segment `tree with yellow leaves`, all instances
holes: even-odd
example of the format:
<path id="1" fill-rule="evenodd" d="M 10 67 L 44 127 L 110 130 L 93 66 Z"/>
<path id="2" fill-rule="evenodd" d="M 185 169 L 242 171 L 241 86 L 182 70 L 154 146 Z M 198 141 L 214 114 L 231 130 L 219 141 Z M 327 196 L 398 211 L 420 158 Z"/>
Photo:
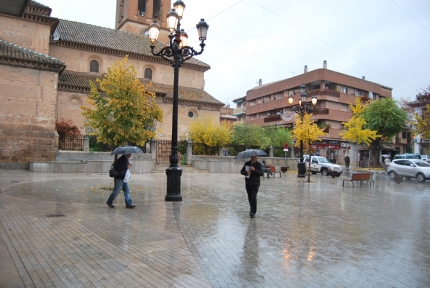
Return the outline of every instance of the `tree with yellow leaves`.
<path id="1" fill-rule="evenodd" d="M 231 123 L 226 121 L 219 122 L 219 120 L 213 118 L 205 117 L 193 120 L 189 128 L 189 134 L 190 138 L 193 142 L 193 154 L 202 155 L 214 155 L 218 152 L 218 148 L 225 146 L 231 142 L 232 129 L 231 128 Z"/>
<path id="2" fill-rule="evenodd" d="M 312 114 L 306 113 L 303 117 L 303 121 L 298 113 L 295 117 L 296 121 L 292 133 L 296 141 L 295 147 L 299 147 L 302 140 L 304 152 L 310 154 L 311 151 L 310 146 L 313 142 L 322 140 L 318 137 L 328 134 L 323 131 L 324 129 L 319 128 L 315 122 L 315 121 L 311 120 Z"/>
<path id="3" fill-rule="evenodd" d="M 302 118 L 300 114 L 298 114 L 295 117 L 296 122 L 292 133 L 296 141 L 295 147 L 299 147 L 304 150 L 307 154 L 311 155 L 311 149 L 310 145 L 316 141 L 322 141 L 318 136 L 323 136 L 327 134 L 320 128 L 317 125 L 312 119 L 311 121 L 312 114 L 305 113 Z M 300 175 L 302 173 L 300 167 L 298 167 Z M 308 174 L 308 182 L 310 182 L 310 174 Z M 302 154 L 299 160 L 303 161 Z M 307 170 L 303 167 L 304 169 L 303 174 Z M 309 166 L 310 171 L 310 162 L 308 162 Z"/>
<path id="4" fill-rule="evenodd" d="M 361 101 L 361 97 L 357 97 L 356 100 L 355 106 L 351 104 L 350 107 L 353 113 L 352 118 L 347 122 L 342 122 L 344 129 L 339 135 L 342 139 L 357 143 L 357 149 L 360 144 L 364 144 L 369 145 L 377 138 L 381 137 L 381 135 L 375 134 L 378 132 L 369 129 L 365 129 L 366 121 L 361 117 L 361 113 L 366 109 L 367 103 L 363 105 L 363 102 Z"/>
<path id="5" fill-rule="evenodd" d="M 148 91 L 148 87 L 141 83 L 136 76 L 136 72 L 133 66 L 126 67 L 128 56 L 108 69 L 108 73 L 101 79 L 97 78 L 96 83 L 90 82 L 91 87 L 90 94 L 87 101 L 92 107 L 81 106 L 81 108 L 86 119 L 86 126 L 91 128 L 90 135 L 97 136 L 97 141 L 103 143 L 117 146 L 132 143 L 136 145 L 144 145 L 147 140 L 155 137 L 156 133 L 156 121 L 162 121 L 163 112 L 156 103 L 155 98 L 155 93 Z"/>

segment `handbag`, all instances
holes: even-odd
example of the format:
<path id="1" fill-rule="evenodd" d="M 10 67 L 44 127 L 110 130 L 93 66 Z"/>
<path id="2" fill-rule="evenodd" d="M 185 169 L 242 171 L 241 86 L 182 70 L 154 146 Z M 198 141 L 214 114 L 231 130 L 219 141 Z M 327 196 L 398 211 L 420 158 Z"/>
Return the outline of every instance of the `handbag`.
<path id="1" fill-rule="evenodd" d="M 119 175 L 119 171 L 116 170 L 114 166 L 114 164 L 112 164 L 111 169 L 109 171 L 109 176 L 111 177 L 115 177 Z"/>

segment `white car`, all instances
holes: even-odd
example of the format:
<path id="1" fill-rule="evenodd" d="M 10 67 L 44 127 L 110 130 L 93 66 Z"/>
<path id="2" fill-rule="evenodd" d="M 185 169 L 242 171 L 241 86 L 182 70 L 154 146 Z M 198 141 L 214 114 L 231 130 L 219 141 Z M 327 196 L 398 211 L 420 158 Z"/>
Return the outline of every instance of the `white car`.
<path id="1" fill-rule="evenodd" d="M 427 162 L 430 163 L 430 160 L 429 155 L 420 155 L 421 159 L 422 160 Z"/>
<path id="2" fill-rule="evenodd" d="M 408 179 L 412 178 L 416 178 L 418 182 L 423 182 L 427 179 L 430 179 L 430 164 L 420 159 L 396 159 L 389 163 L 386 171 L 391 179 L 395 179 L 396 175 L 402 176 Z"/>
<path id="3" fill-rule="evenodd" d="M 312 156 L 310 166 L 309 163 L 309 155 L 304 155 L 304 159 L 306 164 L 306 169 L 311 171 L 312 175 L 313 174 L 321 173 L 323 176 L 327 176 L 334 173 L 338 178 L 342 173 L 343 172 L 341 166 L 331 163 L 326 157 L 318 156 Z"/>

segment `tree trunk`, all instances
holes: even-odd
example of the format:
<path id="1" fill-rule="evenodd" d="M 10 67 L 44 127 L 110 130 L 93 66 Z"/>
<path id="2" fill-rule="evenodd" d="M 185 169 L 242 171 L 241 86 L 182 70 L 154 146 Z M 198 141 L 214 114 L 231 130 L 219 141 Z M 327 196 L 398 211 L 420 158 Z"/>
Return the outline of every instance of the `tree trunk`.
<path id="1" fill-rule="evenodd" d="M 379 157 L 379 139 L 378 139 L 376 140 L 375 140 L 371 143 L 370 148 L 371 148 L 369 157 L 370 159 L 369 167 L 378 167 L 380 166 L 378 161 Z"/>

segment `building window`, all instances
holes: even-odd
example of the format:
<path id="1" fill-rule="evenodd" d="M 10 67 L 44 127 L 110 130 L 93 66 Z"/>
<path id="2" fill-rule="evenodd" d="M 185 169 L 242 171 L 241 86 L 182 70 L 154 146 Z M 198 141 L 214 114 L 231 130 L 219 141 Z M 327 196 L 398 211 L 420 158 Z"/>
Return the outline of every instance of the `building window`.
<path id="1" fill-rule="evenodd" d="M 140 16 L 145 16 L 146 8 L 146 0 L 138 0 L 138 8 Z"/>
<path id="2" fill-rule="evenodd" d="M 193 111 L 189 111 L 188 114 L 189 117 L 192 118 L 194 117 L 194 112 Z"/>
<path id="3" fill-rule="evenodd" d="M 152 80 L 152 69 L 150 68 L 145 68 L 144 73 L 144 78 L 147 79 Z"/>
<path id="4" fill-rule="evenodd" d="M 98 74 L 99 70 L 99 62 L 96 60 L 91 60 L 90 63 L 90 72 L 97 72 Z"/>
<path id="5" fill-rule="evenodd" d="M 160 19 L 160 13 L 161 1 L 159 0 L 154 0 L 153 5 L 153 18 L 156 19 Z"/>

